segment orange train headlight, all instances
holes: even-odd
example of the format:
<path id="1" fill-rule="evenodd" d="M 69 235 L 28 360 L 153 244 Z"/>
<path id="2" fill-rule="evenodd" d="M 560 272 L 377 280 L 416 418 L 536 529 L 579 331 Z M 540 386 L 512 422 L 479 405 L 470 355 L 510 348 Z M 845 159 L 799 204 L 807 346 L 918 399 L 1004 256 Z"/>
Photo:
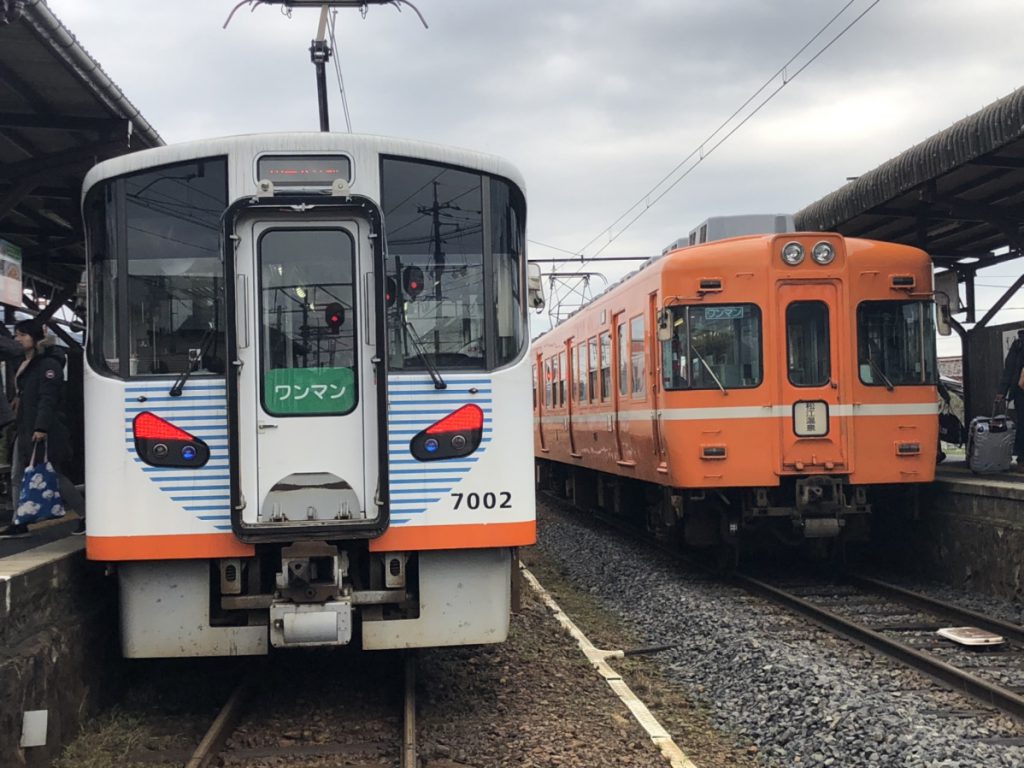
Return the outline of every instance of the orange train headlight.
<path id="1" fill-rule="evenodd" d="M 827 265 L 833 262 L 836 255 L 834 247 L 829 243 L 825 241 L 821 241 L 814 246 L 812 250 L 811 256 L 814 261 L 821 265 Z"/>
<path id="2" fill-rule="evenodd" d="M 791 241 L 784 246 L 781 253 L 781 257 L 784 263 L 791 266 L 795 266 L 801 263 L 804 259 L 804 249 L 802 245 L 795 241 Z"/>

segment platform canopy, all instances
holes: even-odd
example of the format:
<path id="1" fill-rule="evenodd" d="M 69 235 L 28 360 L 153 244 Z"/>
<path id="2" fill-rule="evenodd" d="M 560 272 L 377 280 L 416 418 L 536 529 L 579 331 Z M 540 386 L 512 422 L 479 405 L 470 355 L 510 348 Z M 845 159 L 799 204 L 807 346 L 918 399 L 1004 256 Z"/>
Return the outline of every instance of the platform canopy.
<path id="1" fill-rule="evenodd" d="M 914 245 L 928 251 L 937 266 L 952 269 L 966 286 L 965 322 L 985 325 L 1024 282 L 1022 277 L 979 321 L 976 317 L 974 278 L 977 270 L 1024 256 L 1024 142 L 1024 87 L 909 149 L 794 214 L 797 230 L 836 231 L 846 235 Z"/>
<path id="2" fill-rule="evenodd" d="M 57 299 L 63 304 L 72 299 L 85 263 L 79 198 L 84 174 L 98 161 L 132 151 L 164 144 L 160 136 L 41 0 L 0 0 L 0 238 L 21 249 L 25 279 L 25 302 L 31 306 L 38 298 Z"/>

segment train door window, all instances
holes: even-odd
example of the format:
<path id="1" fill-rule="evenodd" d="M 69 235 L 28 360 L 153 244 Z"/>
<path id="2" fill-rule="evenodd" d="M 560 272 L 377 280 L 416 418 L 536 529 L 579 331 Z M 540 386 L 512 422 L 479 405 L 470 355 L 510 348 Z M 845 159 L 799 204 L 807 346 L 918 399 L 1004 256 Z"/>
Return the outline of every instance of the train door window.
<path id="1" fill-rule="evenodd" d="M 789 382 L 798 387 L 824 386 L 831 379 L 830 364 L 829 310 L 826 303 L 819 301 L 796 301 L 789 304 L 786 311 L 787 366 Z"/>
<path id="2" fill-rule="evenodd" d="M 588 341 L 588 348 L 589 352 L 588 359 L 589 364 L 588 369 L 588 384 L 589 398 L 592 403 L 597 399 L 598 354 L 598 343 L 596 338 L 590 338 Z"/>
<path id="3" fill-rule="evenodd" d="M 544 403 L 546 407 L 551 407 L 552 403 L 552 382 L 551 359 L 544 361 L 543 367 L 544 373 L 544 390 L 545 392 Z"/>
<path id="4" fill-rule="evenodd" d="M 559 391 L 558 386 L 558 382 L 560 375 L 559 361 L 556 355 L 551 358 L 552 368 L 552 403 L 555 408 L 560 407 Z"/>
<path id="5" fill-rule="evenodd" d="M 624 396 L 628 394 L 629 378 L 628 374 L 629 368 L 629 357 L 627 343 L 627 328 L 625 322 L 619 322 L 617 327 L 618 357 L 618 388 L 619 394 Z"/>
<path id="6" fill-rule="evenodd" d="M 632 396 L 636 398 L 643 398 L 645 394 L 644 379 L 645 374 L 644 365 L 644 319 L 641 315 L 630 319 L 630 354 L 631 366 Z"/>
<path id="7" fill-rule="evenodd" d="M 600 334 L 600 379 L 601 383 L 600 398 L 603 401 L 609 399 L 612 390 L 611 386 L 612 346 L 610 332 L 606 331 Z"/>
<path id="8" fill-rule="evenodd" d="M 564 351 L 559 353 L 558 359 L 559 363 L 558 390 L 559 401 L 561 406 L 565 408 L 566 402 L 566 380 L 568 373 L 566 365 L 566 354 Z"/>
<path id="9" fill-rule="evenodd" d="M 576 363 L 577 387 L 577 401 L 583 403 L 587 401 L 586 378 L 586 371 L 585 342 L 576 346 Z"/>
<path id="10" fill-rule="evenodd" d="M 534 363 L 531 367 L 532 393 L 533 395 L 533 407 L 535 411 L 537 407 L 537 367 Z"/>
<path id="11" fill-rule="evenodd" d="M 934 306 L 931 302 L 913 301 L 866 301 L 857 306 L 858 369 L 861 382 L 874 386 L 925 385 L 936 383 L 936 346 L 933 310 Z"/>
<path id="12" fill-rule="evenodd" d="M 260 331 L 261 335 L 262 404 L 267 413 L 280 416 L 315 415 L 339 415 L 351 412 L 357 404 L 355 308 L 354 294 L 355 246 L 352 236 L 343 229 L 270 229 L 258 241 Z"/>

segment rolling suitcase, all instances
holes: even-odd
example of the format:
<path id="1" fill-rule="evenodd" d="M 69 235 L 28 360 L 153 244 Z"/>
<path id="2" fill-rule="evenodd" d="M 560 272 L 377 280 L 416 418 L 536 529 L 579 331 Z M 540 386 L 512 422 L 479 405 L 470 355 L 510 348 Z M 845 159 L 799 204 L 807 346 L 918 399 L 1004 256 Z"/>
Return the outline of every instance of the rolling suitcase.
<path id="1" fill-rule="evenodd" d="M 994 415 L 990 417 L 979 416 L 971 420 L 968 433 L 966 454 L 968 467 L 974 472 L 981 474 L 1006 472 L 1010 470 L 1016 433 L 1016 424 L 1004 411 L 1004 415 Z"/>

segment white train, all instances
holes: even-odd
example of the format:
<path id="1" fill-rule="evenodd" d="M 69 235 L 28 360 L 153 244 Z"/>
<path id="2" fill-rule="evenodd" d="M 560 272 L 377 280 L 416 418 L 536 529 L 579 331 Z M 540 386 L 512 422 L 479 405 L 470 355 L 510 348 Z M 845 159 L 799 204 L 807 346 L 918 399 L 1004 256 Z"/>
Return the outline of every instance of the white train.
<path id="1" fill-rule="evenodd" d="M 131 657 L 265 654 L 272 647 L 360 644 L 367 649 L 497 642 L 507 635 L 514 548 L 534 542 L 524 192 L 518 171 L 499 158 L 415 142 L 344 133 L 245 135 L 152 149 L 101 163 L 87 175 L 83 192 L 88 251 L 89 323 L 85 388 L 89 559 L 115 564 L 120 586 L 123 654 Z"/>

